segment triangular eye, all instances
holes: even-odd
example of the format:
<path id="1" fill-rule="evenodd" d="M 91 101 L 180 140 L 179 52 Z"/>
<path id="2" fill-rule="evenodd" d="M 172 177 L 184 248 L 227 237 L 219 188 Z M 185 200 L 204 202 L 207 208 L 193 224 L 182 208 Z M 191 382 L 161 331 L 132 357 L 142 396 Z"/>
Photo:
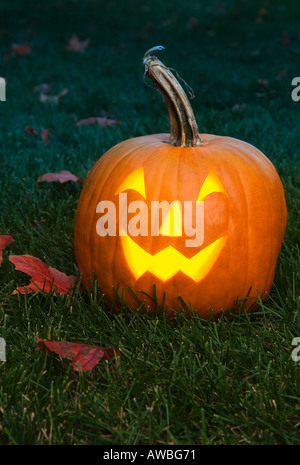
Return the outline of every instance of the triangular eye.
<path id="1" fill-rule="evenodd" d="M 201 188 L 197 201 L 202 201 L 210 194 L 216 192 L 220 192 L 226 195 L 227 197 L 227 194 L 219 178 L 215 173 L 211 171 L 206 178 Z"/>
<path id="2" fill-rule="evenodd" d="M 141 194 L 146 199 L 145 188 L 144 173 L 144 169 L 145 168 L 141 167 L 129 175 L 124 181 L 118 189 L 117 188 L 116 194 L 118 194 L 123 191 L 131 189 L 136 191 Z"/>

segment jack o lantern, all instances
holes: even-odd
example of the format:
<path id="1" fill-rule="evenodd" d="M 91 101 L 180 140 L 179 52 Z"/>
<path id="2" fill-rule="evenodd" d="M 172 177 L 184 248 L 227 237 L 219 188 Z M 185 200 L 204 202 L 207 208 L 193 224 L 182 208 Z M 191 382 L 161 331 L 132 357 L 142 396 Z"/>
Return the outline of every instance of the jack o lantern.
<path id="1" fill-rule="evenodd" d="M 189 102 L 177 78 L 151 53 L 164 47 L 153 47 L 144 56 L 145 72 L 161 93 L 169 111 L 171 127 L 170 134 L 156 134 L 133 138 L 118 144 L 106 152 L 92 168 L 85 182 L 78 204 L 75 228 L 75 252 L 83 284 L 89 288 L 95 276 L 106 298 L 113 302 L 117 291 L 124 303 L 134 308 L 155 308 L 155 302 L 162 303 L 169 317 L 185 302 L 203 318 L 209 318 L 210 312 L 217 318 L 223 311 L 237 308 L 238 302 L 244 302 L 243 307 L 248 311 L 259 298 L 265 299 L 272 285 L 277 260 L 285 233 L 287 214 L 284 192 L 280 179 L 272 163 L 263 153 L 248 143 L 229 137 L 198 133 L 197 125 Z"/>

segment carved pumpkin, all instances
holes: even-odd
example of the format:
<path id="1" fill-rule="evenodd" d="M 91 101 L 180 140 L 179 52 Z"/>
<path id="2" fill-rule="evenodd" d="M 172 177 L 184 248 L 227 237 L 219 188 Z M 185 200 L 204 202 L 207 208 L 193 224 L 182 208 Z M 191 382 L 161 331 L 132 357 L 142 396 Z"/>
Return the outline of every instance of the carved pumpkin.
<path id="1" fill-rule="evenodd" d="M 157 47 L 147 52 L 144 58 L 145 72 L 159 89 L 168 107 L 171 124 L 171 134 L 155 134 L 127 140 L 113 147 L 100 158 L 88 175 L 79 200 L 75 229 L 75 252 L 83 284 L 89 287 L 95 275 L 106 298 L 113 301 L 117 289 L 124 302 L 134 308 L 139 305 L 134 296 L 144 303 L 143 308 L 154 308 L 153 292 L 158 303 L 163 303 L 169 316 L 185 302 L 204 318 L 208 318 L 212 309 L 214 317 L 218 317 L 222 311 L 236 308 L 238 301 L 248 310 L 259 298 L 265 299 L 272 285 L 277 258 L 280 251 L 286 227 L 287 215 L 284 193 L 280 179 L 273 165 L 263 153 L 248 143 L 228 137 L 198 133 L 197 125 L 187 97 L 175 76 L 150 52 L 163 47 Z"/>

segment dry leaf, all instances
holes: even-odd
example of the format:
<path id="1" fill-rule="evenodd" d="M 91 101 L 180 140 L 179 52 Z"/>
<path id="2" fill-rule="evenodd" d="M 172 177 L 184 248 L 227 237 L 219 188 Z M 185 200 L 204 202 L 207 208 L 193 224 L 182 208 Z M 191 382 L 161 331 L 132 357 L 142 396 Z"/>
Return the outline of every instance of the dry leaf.
<path id="1" fill-rule="evenodd" d="M 269 86 L 269 81 L 266 79 L 258 79 L 257 82 L 260 86 L 267 87 Z"/>
<path id="2" fill-rule="evenodd" d="M 100 126 L 102 127 L 109 126 L 120 125 L 120 122 L 116 120 L 111 119 L 104 117 L 90 117 L 88 118 L 79 120 L 76 124 L 78 126 L 87 125 L 91 125 L 96 123 Z"/>
<path id="3" fill-rule="evenodd" d="M 32 127 L 27 126 L 26 128 L 25 126 L 25 133 L 30 135 L 36 138 L 38 137 L 38 134 L 36 130 Z"/>
<path id="4" fill-rule="evenodd" d="M 237 103 L 233 105 L 231 109 L 232 111 L 233 112 L 237 112 L 245 109 L 246 107 L 246 103 L 242 103 L 242 104 Z"/>
<path id="5" fill-rule="evenodd" d="M 56 173 L 46 173 L 38 178 L 36 182 L 44 182 L 42 181 L 53 182 L 58 181 L 62 183 L 69 181 L 77 182 L 78 181 L 83 182 L 85 181 L 81 178 L 76 176 L 68 171 L 64 170 L 61 171 Z"/>
<path id="6" fill-rule="evenodd" d="M 268 12 L 269 11 L 265 8 L 260 8 L 258 12 L 259 16 L 266 16 Z"/>
<path id="7" fill-rule="evenodd" d="M 42 83 L 34 87 L 34 92 L 36 92 L 40 94 L 47 94 L 51 91 L 52 87 L 52 86 L 46 83 Z"/>
<path id="8" fill-rule="evenodd" d="M 12 293 L 15 294 L 20 293 L 22 294 L 36 292 L 42 290 L 47 293 L 51 292 L 55 294 L 57 292 L 62 295 L 66 295 L 75 285 L 77 280 L 77 276 L 68 276 L 64 273 L 57 270 L 44 263 L 38 258 L 28 255 L 12 255 L 8 258 L 15 265 L 16 269 L 21 271 L 31 276 L 32 282 L 28 285 L 24 287 L 19 287 Z"/>
<path id="9" fill-rule="evenodd" d="M 49 142 L 50 134 L 49 129 L 43 129 L 41 132 L 42 140 L 45 145 Z"/>
<path id="10" fill-rule="evenodd" d="M 54 352 L 61 357 L 64 357 L 72 360 L 73 368 L 77 371 L 80 369 L 87 371 L 93 368 L 101 359 L 110 360 L 120 355 L 120 351 L 115 349 L 109 349 L 78 343 L 54 341 L 49 341 L 37 338 L 38 342 L 36 349 L 40 350 L 44 350 L 47 352 Z"/>
<path id="11" fill-rule="evenodd" d="M 16 56 L 16 55 L 21 56 L 23 56 L 31 54 L 31 48 L 29 44 L 25 43 L 23 44 L 12 44 L 10 48 L 11 54 L 11 55 Z"/>
<path id="12" fill-rule="evenodd" d="M 43 129 L 41 132 L 41 136 L 42 140 L 45 145 L 48 143 L 50 136 L 49 130 L 47 129 Z M 26 133 L 36 138 L 38 138 L 38 134 L 36 130 L 32 127 L 28 126 L 25 129 L 25 133 Z"/>
<path id="13" fill-rule="evenodd" d="M 279 38 L 279 43 L 281 43 L 283 45 L 287 45 L 290 41 L 289 35 L 286 33 L 285 32 L 282 36 L 282 37 Z"/>
<path id="14" fill-rule="evenodd" d="M 9 235 L 0 235 L 0 266 L 1 266 L 3 259 L 2 252 L 4 248 L 10 244 L 10 243 L 14 241 L 14 239 Z"/>
<path id="15" fill-rule="evenodd" d="M 55 105 L 59 103 L 60 98 L 68 94 L 69 90 L 68 88 L 65 88 L 57 94 L 53 96 L 46 93 L 40 92 L 40 102 L 44 103 L 48 103 L 53 104 Z"/>
<path id="16" fill-rule="evenodd" d="M 279 79 L 284 76 L 287 72 L 287 71 L 286 69 L 281 69 L 278 73 L 277 75 L 277 79 Z"/>
<path id="17" fill-rule="evenodd" d="M 89 44 L 90 40 L 91 39 L 86 39 L 82 41 L 79 40 L 76 34 L 74 34 L 69 40 L 68 44 L 66 47 L 66 49 L 70 51 L 79 52 L 84 53 Z"/>
<path id="18" fill-rule="evenodd" d="M 193 29 L 197 29 L 199 26 L 199 20 L 195 17 L 190 17 L 187 23 L 186 24 L 186 30 L 188 31 Z"/>

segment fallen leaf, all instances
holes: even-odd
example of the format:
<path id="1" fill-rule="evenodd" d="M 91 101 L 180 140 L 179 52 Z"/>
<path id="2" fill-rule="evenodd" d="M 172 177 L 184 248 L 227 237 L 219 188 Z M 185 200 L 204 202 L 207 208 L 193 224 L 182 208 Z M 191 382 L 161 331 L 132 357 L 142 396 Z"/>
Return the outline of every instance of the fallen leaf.
<path id="1" fill-rule="evenodd" d="M 268 12 L 269 11 L 265 8 L 260 8 L 258 12 L 259 16 L 266 16 Z"/>
<path id="2" fill-rule="evenodd" d="M 42 140 L 45 145 L 49 142 L 50 134 L 49 129 L 43 129 L 41 132 Z"/>
<path id="3" fill-rule="evenodd" d="M 34 92 L 36 92 L 40 94 L 47 94 L 51 91 L 52 87 L 52 86 L 46 83 L 42 83 L 34 87 Z"/>
<path id="4" fill-rule="evenodd" d="M 282 69 L 278 72 L 277 77 L 277 79 L 279 79 L 287 73 L 287 70 L 286 69 Z"/>
<path id="5" fill-rule="evenodd" d="M 199 20 L 195 17 L 190 17 L 187 23 L 186 24 L 186 30 L 188 31 L 193 29 L 197 29 L 199 26 Z"/>
<path id="6" fill-rule="evenodd" d="M 46 93 L 40 92 L 40 102 L 45 103 L 55 104 L 55 105 L 59 103 L 60 98 L 68 94 L 69 90 L 68 88 L 65 88 L 57 94 L 55 95 L 49 95 Z"/>
<path id="7" fill-rule="evenodd" d="M 84 53 L 89 44 L 90 40 L 91 39 L 86 39 L 82 41 L 81 42 L 76 34 L 74 34 L 69 40 L 68 44 L 66 47 L 66 49 L 70 51 L 79 52 Z"/>
<path id="8" fill-rule="evenodd" d="M 107 126 L 120 125 L 120 122 L 116 120 L 111 119 L 104 117 L 90 117 L 88 118 L 79 120 L 76 124 L 78 126 L 87 125 L 91 125 L 96 123 L 100 125 L 99 126 L 103 127 Z"/>
<path id="9" fill-rule="evenodd" d="M 2 252 L 4 248 L 10 244 L 10 243 L 14 241 L 14 239 L 9 235 L 0 235 L 0 266 L 1 266 L 3 259 Z"/>
<path id="10" fill-rule="evenodd" d="M 167 27 L 175 23 L 177 19 L 177 16 L 174 11 L 171 15 L 172 16 L 167 17 L 164 19 L 160 21 L 160 26 L 163 28 Z"/>
<path id="11" fill-rule="evenodd" d="M 15 265 L 16 269 L 21 271 L 31 276 L 32 282 L 28 285 L 24 287 L 19 287 L 12 293 L 15 294 L 20 293 L 22 294 L 36 292 L 42 290 L 47 293 L 53 292 L 55 295 L 57 291 L 60 295 L 66 295 L 69 291 L 69 290 L 75 286 L 77 280 L 77 276 L 69 276 L 44 263 L 38 258 L 28 255 L 12 255 L 8 258 Z"/>
<path id="12" fill-rule="evenodd" d="M 231 109 L 233 113 L 234 112 L 237 112 L 245 109 L 247 105 L 245 104 L 247 103 L 243 103 L 241 104 L 237 103 L 233 105 Z"/>
<path id="13" fill-rule="evenodd" d="M 41 136 L 42 140 L 45 145 L 48 143 L 50 136 L 49 130 L 47 129 L 43 129 L 41 132 Z M 38 138 L 38 134 L 36 130 L 32 127 L 28 126 L 25 129 L 25 133 L 30 135 L 36 138 Z"/>
<path id="14" fill-rule="evenodd" d="M 12 44 L 10 48 L 11 54 L 11 55 L 16 56 L 16 55 L 21 56 L 23 56 L 31 54 L 31 48 L 29 44 L 25 43 L 23 44 Z"/>
<path id="15" fill-rule="evenodd" d="M 286 33 L 285 32 L 282 36 L 282 37 L 279 38 L 279 43 L 281 43 L 283 45 L 287 45 L 290 41 L 289 35 Z"/>
<path id="16" fill-rule="evenodd" d="M 25 128 L 25 133 L 30 135 L 36 138 L 38 137 L 38 133 L 37 132 L 33 127 L 28 126 L 26 127 Z"/>
<path id="17" fill-rule="evenodd" d="M 58 98 L 60 98 L 68 94 L 69 90 L 68 88 L 63 88 L 57 95 Z"/>
<path id="18" fill-rule="evenodd" d="M 92 369 L 101 359 L 109 360 L 115 358 L 116 355 L 120 356 L 120 351 L 116 349 L 109 349 L 78 343 L 54 341 L 48 341 L 37 337 L 38 343 L 35 349 L 44 350 L 47 352 L 53 352 L 63 358 L 67 358 L 72 360 L 74 370 L 78 371 L 80 368 L 85 371 Z"/>
<path id="19" fill-rule="evenodd" d="M 58 181 L 62 183 L 69 181 L 77 182 L 78 181 L 83 182 L 85 181 L 81 178 L 76 176 L 68 171 L 64 170 L 61 171 L 56 173 L 46 173 L 38 178 L 36 182 L 44 182 L 42 181 L 53 182 Z"/>
<path id="20" fill-rule="evenodd" d="M 257 82 L 260 86 L 267 87 L 269 86 L 269 81 L 266 79 L 261 79 L 261 78 L 257 80 Z"/>

